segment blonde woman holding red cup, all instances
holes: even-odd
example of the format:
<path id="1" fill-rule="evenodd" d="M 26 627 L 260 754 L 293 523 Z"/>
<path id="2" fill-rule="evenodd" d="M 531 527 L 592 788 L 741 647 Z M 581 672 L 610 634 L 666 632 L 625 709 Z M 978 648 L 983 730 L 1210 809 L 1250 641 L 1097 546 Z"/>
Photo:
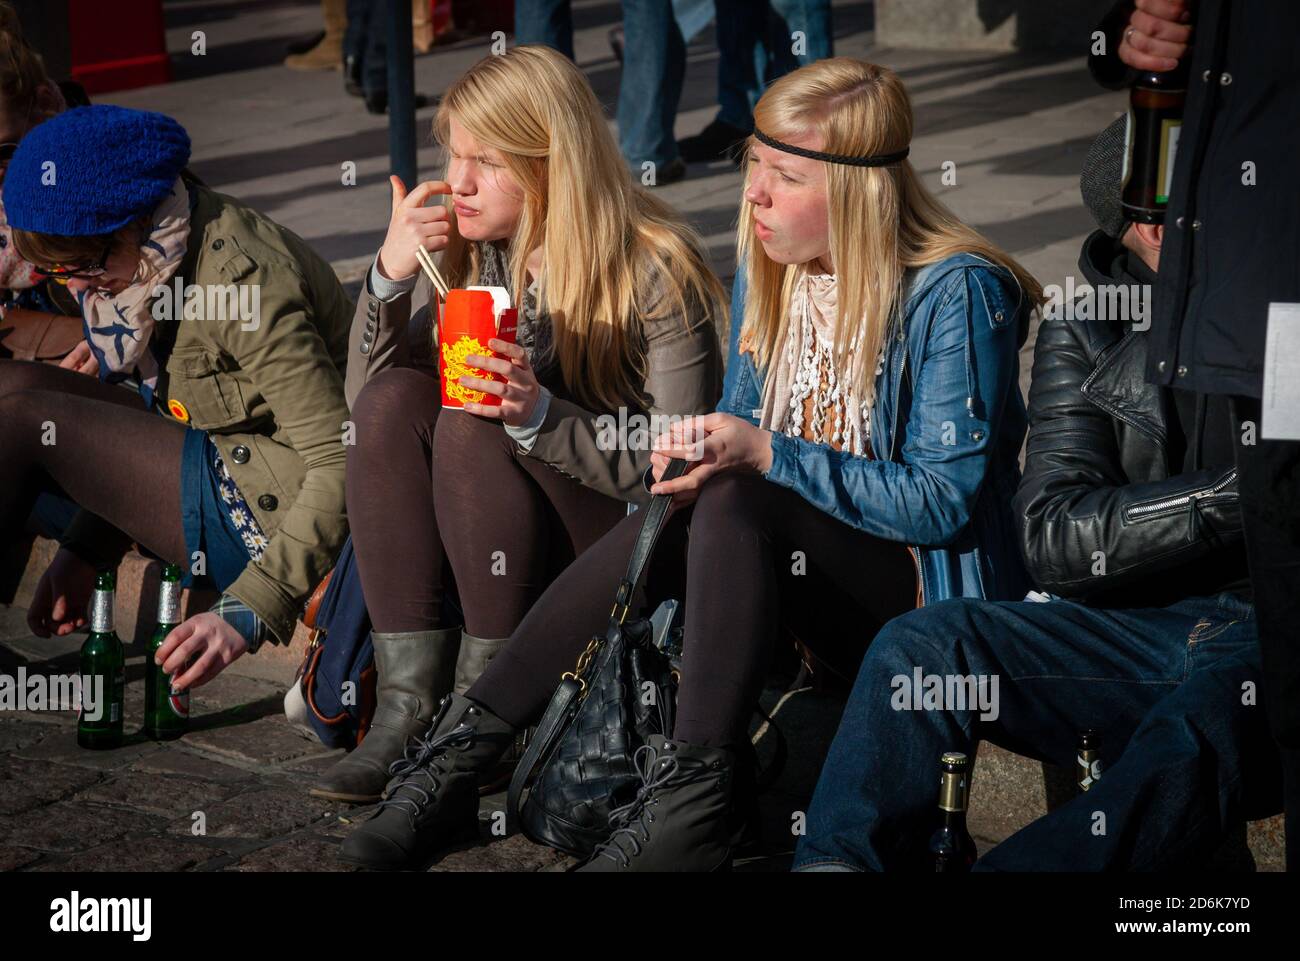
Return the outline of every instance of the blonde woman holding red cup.
<path id="1" fill-rule="evenodd" d="M 699 240 L 671 210 L 631 180 L 592 88 L 572 62 L 546 47 L 521 46 L 479 62 L 449 88 L 440 104 L 434 132 L 449 154 L 445 180 L 422 183 L 408 192 L 394 179 L 390 226 L 359 301 L 349 352 L 347 390 L 356 434 L 347 462 L 348 512 L 363 590 L 372 622 L 379 681 L 376 719 L 364 743 L 324 775 L 313 794 L 361 803 L 377 800 L 410 736 L 427 733 L 443 695 L 469 687 L 559 571 L 650 495 L 644 481 L 650 463 L 649 434 L 611 437 L 606 425 L 644 416 L 697 414 L 712 410 L 721 394 L 722 368 L 717 326 L 725 315 L 725 294 L 706 264 Z M 470 356 L 467 363 L 505 378 L 464 377 L 461 385 L 500 397 L 499 404 L 468 403 L 463 410 L 443 410 L 429 309 L 411 303 L 427 289 L 415 248 L 434 253 L 449 287 L 506 287 L 519 314 L 515 344 L 491 338 L 492 358 Z M 453 576 L 464 625 L 447 601 Z"/>

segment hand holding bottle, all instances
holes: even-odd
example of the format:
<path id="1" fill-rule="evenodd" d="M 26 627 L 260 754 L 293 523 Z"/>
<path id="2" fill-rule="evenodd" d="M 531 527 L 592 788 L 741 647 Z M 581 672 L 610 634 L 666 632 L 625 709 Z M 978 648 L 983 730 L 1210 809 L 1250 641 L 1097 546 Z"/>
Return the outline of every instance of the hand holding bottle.
<path id="1" fill-rule="evenodd" d="M 1123 34 L 1117 54 L 1121 61 L 1138 70 L 1161 72 L 1173 70 L 1188 50 L 1192 31 L 1188 0 L 1135 0 L 1135 9 Z"/>

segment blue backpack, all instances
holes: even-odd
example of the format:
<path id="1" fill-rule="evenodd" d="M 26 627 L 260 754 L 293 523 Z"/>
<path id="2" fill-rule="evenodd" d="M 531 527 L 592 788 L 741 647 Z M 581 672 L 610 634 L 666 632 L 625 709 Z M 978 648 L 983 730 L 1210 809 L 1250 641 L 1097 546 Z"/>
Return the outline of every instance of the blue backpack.
<path id="1" fill-rule="evenodd" d="M 374 713 L 376 678 L 370 619 L 364 600 L 350 535 L 340 552 L 334 568 L 314 591 L 302 620 L 309 630 L 307 648 L 297 676 L 307 708 L 307 721 L 325 747 L 353 749 L 363 740 Z"/>
<path id="2" fill-rule="evenodd" d="M 309 631 L 308 644 L 296 677 L 306 704 L 308 722 L 325 747 L 353 749 L 365 738 L 376 706 L 376 673 L 370 621 L 363 594 L 350 535 L 339 554 L 333 571 L 315 588 L 302 620 Z M 445 623 L 459 624 L 461 615 L 453 584 L 448 584 L 444 606 Z"/>

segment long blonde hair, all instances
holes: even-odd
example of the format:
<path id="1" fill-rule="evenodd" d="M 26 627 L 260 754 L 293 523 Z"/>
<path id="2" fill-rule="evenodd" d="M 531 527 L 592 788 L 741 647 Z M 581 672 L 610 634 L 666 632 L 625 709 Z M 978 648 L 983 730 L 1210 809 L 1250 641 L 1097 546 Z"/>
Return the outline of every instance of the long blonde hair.
<path id="1" fill-rule="evenodd" d="M 449 87 L 438 109 L 434 132 L 440 143 L 448 144 L 452 116 L 482 145 L 502 152 L 506 168 L 524 193 L 523 214 L 509 246 L 510 275 L 518 303 L 525 288 L 525 261 L 539 245 L 545 251 L 537 305 L 551 316 L 554 346 L 565 384 L 584 403 L 605 408 L 642 403 L 645 360 L 641 322 L 671 311 L 722 326 L 725 322 L 725 293 L 706 263 L 699 238 L 668 207 L 633 182 L 588 81 L 570 60 L 548 47 L 524 45 L 480 61 Z M 453 209 L 450 241 L 442 256 L 450 285 L 476 283 L 480 267 L 476 246 L 458 235 Z M 650 280 L 655 274 L 668 295 L 652 305 Z"/>
<path id="2" fill-rule="evenodd" d="M 901 296 L 904 270 L 963 252 L 973 253 L 1008 268 L 1034 305 L 1042 302 L 1042 288 L 1027 270 L 952 213 L 928 192 L 907 159 L 890 166 L 864 167 L 826 163 L 826 181 L 831 258 L 837 278 L 837 317 L 854 320 L 837 324 L 833 352 L 837 374 L 855 388 L 859 397 L 871 396 L 876 357 L 887 334 L 890 317 Z M 838 57 L 817 61 L 780 78 L 764 94 L 754 109 L 755 126 L 767 136 L 783 141 L 819 134 L 824 152 L 856 156 L 892 153 L 909 145 L 914 130 L 910 99 L 899 77 L 889 69 L 852 58 Z M 737 261 L 749 271 L 742 337 L 755 351 L 759 366 L 767 366 L 783 337 L 793 285 L 802 265 L 781 265 L 769 259 L 756 239 L 751 204 L 742 201 L 739 221 Z M 848 351 L 855 333 L 861 339 L 850 363 Z"/>

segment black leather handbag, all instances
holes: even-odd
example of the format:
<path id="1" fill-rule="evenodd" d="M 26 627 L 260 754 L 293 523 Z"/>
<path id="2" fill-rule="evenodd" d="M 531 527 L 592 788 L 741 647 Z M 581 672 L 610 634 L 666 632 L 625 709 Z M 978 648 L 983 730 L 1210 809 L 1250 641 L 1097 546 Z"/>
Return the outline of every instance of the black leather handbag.
<path id="1" fill-rule="evenodd" d="M 604 637 L 594 636 L 580 656 L 573 672 L 564 674 L 510 783 L 506 813 L 511 831 L 518 825 L 529 839 L 583 858 L 609 835 L 609 811 L 631 799 L 642 782 L 632 756 L 654 734 L 672 735 L 678 678 L 670 655 L 653 644 L 651 622 L 646 619 L 627 620 L 629 608 L 666 521 L 672 497 L 657 494 L 644 509 L 644 519 L 625 576 L 620 583 Z M 664 473 L 665 480 L 683 473 L 687 462 L 674 458 Z"/>

